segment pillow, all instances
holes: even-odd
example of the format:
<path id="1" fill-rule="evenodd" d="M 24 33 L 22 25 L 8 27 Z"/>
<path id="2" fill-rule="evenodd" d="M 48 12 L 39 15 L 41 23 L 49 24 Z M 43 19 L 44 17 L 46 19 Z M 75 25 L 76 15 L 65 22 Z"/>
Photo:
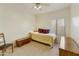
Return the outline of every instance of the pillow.
<path id="1" fill-rule="evenodd" d="M 39 33 L 43 33 L 48 34 L 49 33 L 49 29 L 45 29 L 39 28 L 38 31 Z"/>
<path id="2" fill-rule="evenodd" d="M 38 30 L 39 33 L 42 33 L 43 31 L 40 27 Z"/>

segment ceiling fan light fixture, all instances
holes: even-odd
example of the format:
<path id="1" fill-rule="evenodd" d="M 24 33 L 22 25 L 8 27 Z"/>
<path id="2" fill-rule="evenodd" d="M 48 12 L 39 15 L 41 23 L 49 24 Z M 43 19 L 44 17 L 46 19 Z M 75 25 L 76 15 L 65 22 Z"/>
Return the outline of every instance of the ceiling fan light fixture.
<path id="1" fill-rule="evenodd" d="M 42 8 L 41 4 L 40 3 L 36 3 L 34 7 L 35 9 L 39 9 Z"/>

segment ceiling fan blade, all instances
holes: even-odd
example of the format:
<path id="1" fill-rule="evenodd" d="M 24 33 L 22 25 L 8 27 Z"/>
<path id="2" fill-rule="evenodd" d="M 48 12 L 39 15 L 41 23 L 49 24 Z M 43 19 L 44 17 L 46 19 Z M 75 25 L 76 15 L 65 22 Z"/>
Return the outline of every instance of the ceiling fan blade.
<path id="1" fill-rule="evenodd" d="M 51 5 L 48 3 L 34 3 L 34 5 L 38 5 L 47 6 Z"/>

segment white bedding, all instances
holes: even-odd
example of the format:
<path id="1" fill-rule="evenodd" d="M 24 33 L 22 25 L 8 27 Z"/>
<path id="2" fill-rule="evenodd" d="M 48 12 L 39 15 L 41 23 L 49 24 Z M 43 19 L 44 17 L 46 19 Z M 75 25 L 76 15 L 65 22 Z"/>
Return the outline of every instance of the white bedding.
<path id="1" fill-rule="evenodd" d="M 56 38 L 56 35 L 53 33 L 46 34 L 35 32 L 30 32 L 31 36 L 32 39 L 37 41 L 45 43 L 51 45 L 52 47 Z"/>

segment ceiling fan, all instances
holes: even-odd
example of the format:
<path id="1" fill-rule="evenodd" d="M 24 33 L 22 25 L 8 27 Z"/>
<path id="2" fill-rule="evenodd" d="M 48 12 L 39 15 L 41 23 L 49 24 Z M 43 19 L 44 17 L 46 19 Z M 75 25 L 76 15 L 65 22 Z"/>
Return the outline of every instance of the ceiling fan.
<path id="1" fill-rule="evenodd" d="M 40 9 L 44 6 L 49 6 L 49 4 L 47 3 L 34 3 L 34 8 L 36 9 Z"/>

